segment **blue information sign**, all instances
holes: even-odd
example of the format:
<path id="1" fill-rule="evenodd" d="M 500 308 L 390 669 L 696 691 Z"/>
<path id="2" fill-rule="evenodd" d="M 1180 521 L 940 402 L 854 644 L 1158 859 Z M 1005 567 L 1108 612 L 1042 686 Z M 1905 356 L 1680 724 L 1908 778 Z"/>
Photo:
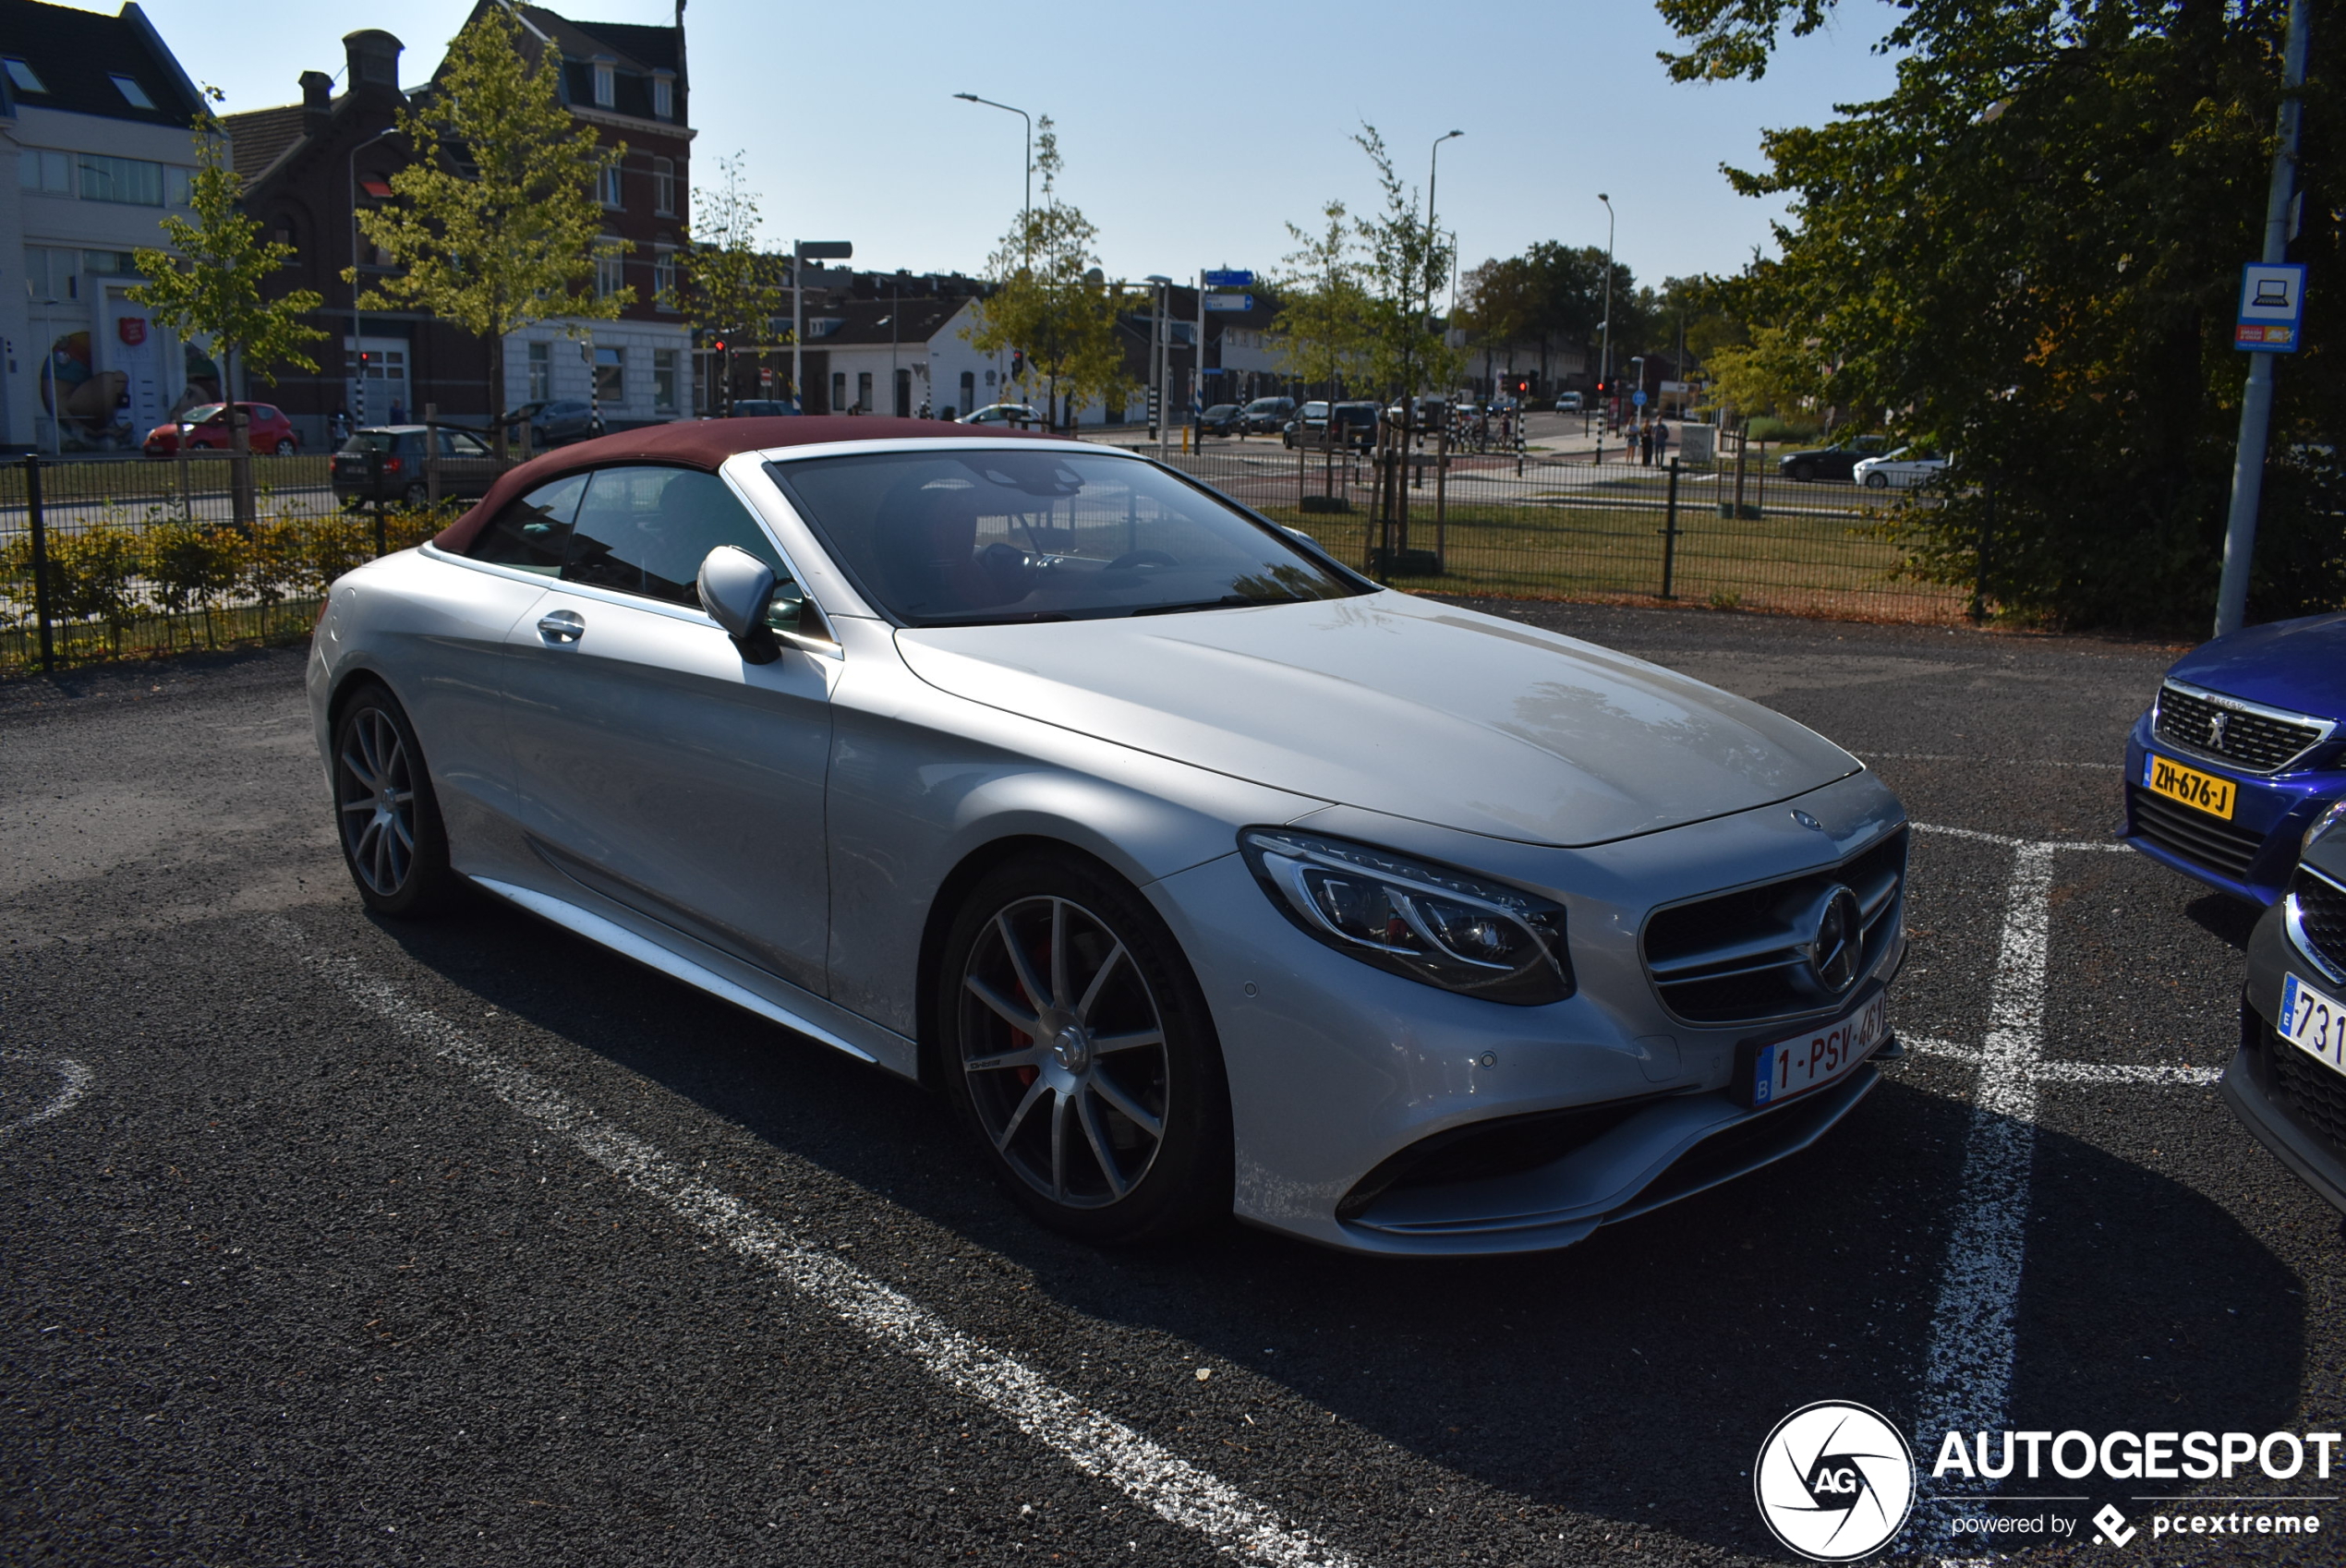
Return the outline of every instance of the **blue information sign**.
<path id="1" fill-rule="evenodd" d="M 1644 390 L 1640 389 L 1634 392 L 1631 400 L 1634 406 L 1641 407 L 1645 405 L 1648 401 L 1648 394 Z"/>
<path id="2" fill-rule="evenodd" d="M 2235 331 L 2235 349 L 2249 352 L 2285 353 L 2297 351 L 2302 332 L 2306 268 L 2302 265 L 2256 263 L 2243 267 L 2242 294 Z"/>
<path id="3" fill-rule="evenodd" d="M 1240 270 L 1223 270 L 1219 271 L 1206 271 L 1203 274 L 1204 285 L 1209 288 L 1249 288 L 1254 283 L 1255 276 L 1251 271 Z"/>

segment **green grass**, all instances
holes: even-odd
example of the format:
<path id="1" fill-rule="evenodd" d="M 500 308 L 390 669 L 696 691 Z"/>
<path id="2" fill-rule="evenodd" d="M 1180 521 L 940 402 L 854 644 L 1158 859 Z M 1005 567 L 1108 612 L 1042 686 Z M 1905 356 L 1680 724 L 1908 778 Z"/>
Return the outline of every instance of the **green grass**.
<path id="1" fill-rule="evenodd" d="M 133 456 L 121 459 L 44 461 L 40 470 L 44 504 L 105 503 L 135 504 L 175 500 L 179 492 L 179 463 Z M 256 455 L 253 461 L 255 482 L 263 493 L 327 486 L 331 476 L 331 458 L 325 453 L 290 456 Z M 225 493 L 230 464 L 224 457 L 189 458 L 188 483 L 199 495 Z M 26 472 L 21 460 L 0 461 L 0 506 L 23 506 L 27 501 Z"/>

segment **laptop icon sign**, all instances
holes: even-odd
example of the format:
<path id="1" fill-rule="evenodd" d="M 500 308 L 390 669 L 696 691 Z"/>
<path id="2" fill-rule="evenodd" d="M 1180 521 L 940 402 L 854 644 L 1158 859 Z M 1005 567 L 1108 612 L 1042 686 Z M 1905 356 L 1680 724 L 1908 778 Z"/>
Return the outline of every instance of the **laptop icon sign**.
<path id="1" fill-rule="evenodd" d="M 2286 309 L 2292 303 L 2290 296 L 2290 280 L 2284 277 L 2267 277 L 2256 279 L 2253 306 L 2258 308 L 2277 308 Z"/>

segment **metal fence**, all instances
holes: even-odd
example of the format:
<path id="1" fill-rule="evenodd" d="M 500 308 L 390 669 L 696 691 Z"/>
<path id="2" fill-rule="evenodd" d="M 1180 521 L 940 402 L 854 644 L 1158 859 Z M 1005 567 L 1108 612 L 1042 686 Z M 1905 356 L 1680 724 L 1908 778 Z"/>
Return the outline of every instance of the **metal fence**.
<path id="1" fill-rule="evenodd" d="M 1973 603 L 1970 589 L 1922 581 L 1897 540 L 1909 509 L 1938 504 L 1931 496 L 1839 483 L 1788 481 L 1730 449 L 1720 462 L 1644 464 L 1583 455 L 1384 449 L 1348 452 L 1210 441 L 1201 452 L 1172 452 L 1166 460 L 1286 525 L 1304 529 L 1344 561 L 1397 586 L 1447 594 L 1639 603 L 1672 602 L 1859 620 L 1942 623 L 1963 621 Z"/>
<path id="2" fill-rule="evenodd" d="M 410 506 L 387 486 L 374 504 L 347 509 L 333 495 L 327 456 L 254 457 L 254 491 L 249 505 L 238 506 L 225 455 L 195 454 L 182 460 L 84 461 L 30 457 L 0 467 L 0 672 L 49 669 L 103 659 L 233 645 L 307 632 L 327 584 L 365 559 L 412 545 L 447 524 L 454 504 Z"/>

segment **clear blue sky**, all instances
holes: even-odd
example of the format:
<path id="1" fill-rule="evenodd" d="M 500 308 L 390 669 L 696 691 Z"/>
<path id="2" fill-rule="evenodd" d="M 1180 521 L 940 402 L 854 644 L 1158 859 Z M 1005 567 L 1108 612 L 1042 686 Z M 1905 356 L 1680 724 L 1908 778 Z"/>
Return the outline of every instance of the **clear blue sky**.
<path id="1" fill-rule="evenodd" d="M 1868 49 L 1894 15 L 1880 0 L 1844 0 L 1834 30 L 1791 44 L 1762 83 L 1674 87 L 1654 57 L 1672 39 L 1645 0 L 1485 0 L 1485 4 L 1246 5 L 1203 10 L 1119 3 L 998 7 L 906 0 L 872 7 L 784 7 L 761 0 L 693 0 L 686 14 L 697 176 L 713 177 L 715 157 L 742 151 L 772 239 L 850 238 L 864 267 L 976 271 L 1021 203 L 1022 128 L 1017 116 L 953 100 L 963 90 L 1054 117 L 1068 167 L 1062 190 L 1095 223 L 1110 275 L 1187 274 L 1204 265 L 1274 268 L 1291 247 L 1284 223 L 1311 222 L 1327 197 L 1365 208 L 1376 196 L 1367 162 L 1347 139 L 1363 118 L 1378 125 L 1411 183 L 1424 181 L 1429 143 L 1451 127 L 1468 133 L 1442 149 L 1438 199 L 1441 225 L 1457 230 L 1468 266 L 1542 239 L 1603 245 L 1607 191 L 1618 214 L 1617 253 L 1640 278 L 1739 269 L 1768 235 L 1776 206 L 1734 196 L 1717 166 L 1755 163 L 1761 127 L 1821 122 L 1837 103 L 1880 95 L 1892 66 Z M 224 88 L 232 111 L 295 102 L 301 69 L 342 70 L 342 32 L 387 26 L 406 42 L 405 82 L 427 78 L 468 0 L 279 5 L 224 26 L 218 0 L 144 0 L 191 78 Z M 668 21 L 671 0 L 581 0 L 554 7 L 579 19 Z"/>

